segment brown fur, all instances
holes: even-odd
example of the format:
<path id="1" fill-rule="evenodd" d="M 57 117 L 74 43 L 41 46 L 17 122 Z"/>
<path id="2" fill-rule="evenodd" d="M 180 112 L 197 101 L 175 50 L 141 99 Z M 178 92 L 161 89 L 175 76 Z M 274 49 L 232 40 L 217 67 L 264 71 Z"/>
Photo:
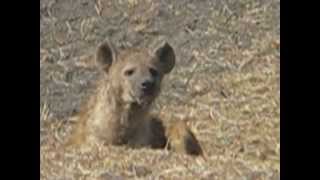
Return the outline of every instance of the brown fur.
<path id="1" fill-rule="evenodd" d="M 161 137 L 159 129 L 163 128 L 158 120 L 150 118 L 148 113 L 151 104 L 158 95 L 160 91 L 160 84 L 163 76 L 171 71 L 175 62 L 175 56 L 173 50 L 169 44 L 165 43 L 161 44 L 155 51 L 151 52 L 145 49 L 130 49 L 117 53 L 109 42 L 104 42 L 98 47 L 96 55 L 96 61 L 102 71 L 104 72 L 102 77 L 97 83 L 96 93 L 91 97 L 78 116 L 78 121 L 69 141 L 68 140 L 67 145 L 79 145 L 97 142 L 105 144 L 111 144 L 118 145 L 127 144 L 135 147 L 146 146 L 158 147 L 165 145 L 164 135 L 160 138 L 151 133 L 158 131 Z M 144 95 L 139 85 L 146 79 L 153 78 L 151 69 L 156 71 L 155 86 L 151 94 Z M 127 73 L 133 68 L 136 74 L 128 76 Z"/>
<path id="2" fill-rule="evenodd" d="M 165 74 L 169 73 L 175 65 L 175 55 L 173 50 L 169 44 L 163 43 L 153 51 L 145 49 L 129 49 L 119 52 L 116 51 L 111 44 L 107 41 L 98 46 L 96 54 L 96 62 L 104 74 L 97 83 L 96 91 L 85 105 L 82 110 L 77 116 L 78 120 L 73 132 L 66 145 L 85 145 L 98 142 L 104 144 L 122 145 L 126 144 L 133 147 L 149 146 L 155 148 L 164 148 L 167 142 L 167 138 L 165 135 L 165 129 L 160 119 L 149 116 L 149 109 L 152 103 L 159 94 L 161 82 Z M 169 129 L 168 134 L 170 146 L 175 151 L 195 155 L 202 155 L 202 150 L 194 135 L 182 121 L 178 121 Z M 155 87 L 150 94 L 145 95 L 141 88 L 142 81 L 154 79 Z M 156 77 L 152 71 L 156 71 Z"/>
<path id="3" fill-rule="evenodd" d="M 198 141 L 193 133 L 187 125 L 185 121 L 180 120 L 171 125 L 168 129 L 167 135 L 168 139 L 168 148 L 173 151 L 179 153 L 181 153 L 193 155 L 200 155 L 204 157 L 203 151 Z"/>

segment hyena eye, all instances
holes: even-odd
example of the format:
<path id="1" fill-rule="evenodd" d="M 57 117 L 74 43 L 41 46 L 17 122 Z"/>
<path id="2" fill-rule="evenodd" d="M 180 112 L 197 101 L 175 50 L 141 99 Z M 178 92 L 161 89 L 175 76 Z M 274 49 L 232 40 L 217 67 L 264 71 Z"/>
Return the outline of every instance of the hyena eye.
<path id="1" fill-rule="evenodd" d="M 130 76 L 133 75 L 134 71 L 134 69 L 129 69 L 124 72 L 124 73 L 126 76 Z"/>
<path id="2" fill-rule="evenodd" d="M 150 68 L 149 71 L 153 77 L 159 76 L 158 75 L 158 71 L 153 68 Z"/>

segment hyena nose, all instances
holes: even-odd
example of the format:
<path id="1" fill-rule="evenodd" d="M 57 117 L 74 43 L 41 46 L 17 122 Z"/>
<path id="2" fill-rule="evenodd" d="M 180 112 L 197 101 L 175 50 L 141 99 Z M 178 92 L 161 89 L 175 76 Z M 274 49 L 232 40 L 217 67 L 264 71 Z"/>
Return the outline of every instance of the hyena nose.
<path id="1" fill-rule="evenodd" d="M 149 92 L 147 91 L 152 91 L 154 87 L 155 84 L 154 81 L 148 80 L 144 81 L 142 84 L 142 88 L 143 90 Z"/>

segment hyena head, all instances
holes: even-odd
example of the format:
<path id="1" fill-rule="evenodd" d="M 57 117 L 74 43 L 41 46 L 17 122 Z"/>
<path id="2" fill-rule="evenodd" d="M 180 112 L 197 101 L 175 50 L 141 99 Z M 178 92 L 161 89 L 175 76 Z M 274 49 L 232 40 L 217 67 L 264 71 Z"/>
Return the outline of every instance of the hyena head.
<path id="1" fill-rule="evenodd" d="M 96 61 L 98 65 L 104 72 L 107 82 L 111 84 L 112 88 L 116 91 L 123 102 L 142 106 L 149 106 L 157 96 L 159 94 L 161 82 L 164 76 L 165 75 L 172 71 L 175 64 L 175 54 L 173 48 L 166 42 L 162 42 L 158 47 L 153 50 L 141 49 L 129 49 L 118 52 L 110 42 L 111 41 L 106 41 L 98 46 L 96 54 Z"/>

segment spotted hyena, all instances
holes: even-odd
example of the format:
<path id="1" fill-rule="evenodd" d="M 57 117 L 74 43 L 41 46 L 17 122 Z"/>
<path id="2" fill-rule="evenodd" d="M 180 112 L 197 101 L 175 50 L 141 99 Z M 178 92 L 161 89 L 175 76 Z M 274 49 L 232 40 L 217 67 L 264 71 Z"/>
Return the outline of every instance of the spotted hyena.
<path id="1" fill-rule="evenodd" d="M 165 75 L 169 74 L 174 67 L 176 58 L 174 50 L 170 44 L 164 41 L 152 50 L 148 49 L 143 49 L 131 48 L 119 51 L 114 47 L 110 41 L 106 40 L 97 47 L 95 58 L 96 63 L 102 73 L 102 77 L 97 82 L 96 92 L 90 98 L 81 111 L 77 116 L 78 120 L 74 130 L 66 145 L 78 145 L 98 142 L 103 144 L 122 145 L 127 145 L 135 147 L 149 146 L 159 148 L 164 147 L 167 141 L 164 128 L 161 121 L 149 115 L 149 111 L 152 104 L 160 92 L 161 82 Z M 180 127 L 185 129 L 185 126 Z"/>

